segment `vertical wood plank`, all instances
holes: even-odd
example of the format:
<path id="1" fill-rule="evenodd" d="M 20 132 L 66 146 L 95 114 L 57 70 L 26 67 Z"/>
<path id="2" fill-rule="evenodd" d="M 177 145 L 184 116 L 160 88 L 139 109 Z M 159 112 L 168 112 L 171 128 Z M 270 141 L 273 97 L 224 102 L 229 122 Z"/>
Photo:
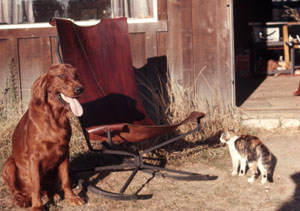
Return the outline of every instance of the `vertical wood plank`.
<path id="1" fill-rule="evenodd" d="M 167 4 L 168 12 L 168 35 L 167 50 L 169 65 L 170 74 L 173 79 L 179 83 L 184 86 L 189 86 L 194 79 L 193 64 L 193 46 L 192 23 L 192 0 L 168 0 L 168 6 Z"/>
<path id="2" fill-rule="evenodd" d="M 158 13 L 158 20 L 167 20 L 167 0 L 159 0 L 157 1 Z"/>
<path id="3" fill-rule="evenodd" d="M 51 55 L 50 53 L 51 60 L 51 64 L 55 64 L 59 63 L 58 60 L 56 53 L 56 45 L 57 37 L 50 37 Z"/>
<path id="4" fill-rule="evenodd" d="M 40 56 L 41 62 L 41 67 L 43 70 L 41 71 L 46 72 L 48 70 L 52 63 L 51 58 L 51 38 L 49 37 L 41 37 L 40 40 L 41 58 Z"/>
<path id="5" fill-rule="evenodd" d="M 31 88 L 33 83 L 45 70 L 43 67 L 43 63 L 41 59 L 41 55 L 43 55 L 43 50 L 41 49 L 40 38 L 27 38 L 23 39 L 18 39 L 19 47 L 20 69 L 22 70 L 21 73 L 21 84 L 22 100 L 24 108 L 27 108 L 29 101 L 31 97 Z"/>
<path id="6" fill-rule="evenodd" d="M 223 1 L 217 1 L 218 5 L 217 6 L 217 10 L 218 20 L 217 29 L 218 57 L 218 68 L 217 70 L 219 74 L 218 80 L 219 82 L 219 92 L 217 97 L 220 97 L 222 101 L 226 102 L 226 104 L 235 104 L 234 93 L 234 73 L 232 61 L 232 56 L 233 52 L 232 47 L 233 47 L 232 42 L 232 37 L 233 32 L 230 31 L 233 30 L 231 20 L 231 10 L 233 9 L 232 0 L 225 0 Z"/>
<path id="7" fill-rule="evenodd" d="M 166 32 L 158 32 L 157 35 L 157 56 L 166 56 L 167 54 L 167 39 L 168 33 Z"/>
<path id="8" fill-rule="evenodd" d="M 144 33 L 131 33 L 130 36 L 131 53 L 132 55 L 133 65 L 134 67 L 139 68 L 146 64 L 147 61 L 146 56 L 146 37 L 145 39 L 146 34 Z"/>
<path id="9" fill-rule="evenodd" d="M 182 33 L 181 31 L 182 37 L 182 47 L 183 63 L 184 81 L 185 85 L 190 86 L 192 85 L 195 77 L 194 78 L 193 63 L 193 45 L 192 24 L 192 1 L 190 0 L 183 0 L 185 1 L 181 1 L 181 5 L 182 19 L 181 18 L 182 24 Z"/>
<path id="10" fill-rule="evenodd" d="M 181 30 L 182 26 L 181 17 L 181 6 L 180 1 L 176 0 L 168 0 L 167 8 L 168 10 L 168 33 L 167 42 L 168 50 L 167 48 L 168 66 L 170 77 L 175 81 L 179 81 L 177 82 L 183 83 L 183 73 L 182 69 L 183 69 L 182 47 L 182 37 Z"/>
<path id="11" fill-rule="evenodd" d="M 156 57 L 157 55 L 157 47 L 156 32 L 151 32 L 153 33 L 146 33 L 146 58 Z"/>
<path id="12" fill-rule="evenodd" d="M 216 27 L 217 19 L 217 10 L 216 6 L 218 0 L 212 0 L 208 1 L 204 0 L 192 0 L 192 9 L 193 17 L 192 19 L 193 27 L 194 65 L 195 69 L 194 69 L 196 77 L 200 79 L 197 82 L 197 86 L 196 90 L 198 95 L 202 98 L 207 100 L 212 106 L 215 102 L 213 97 L 215 93 L 215 89 L 218 83 L 218 70 L 217 59 L 218 55 L 217 42 L 217 31 Z"/>

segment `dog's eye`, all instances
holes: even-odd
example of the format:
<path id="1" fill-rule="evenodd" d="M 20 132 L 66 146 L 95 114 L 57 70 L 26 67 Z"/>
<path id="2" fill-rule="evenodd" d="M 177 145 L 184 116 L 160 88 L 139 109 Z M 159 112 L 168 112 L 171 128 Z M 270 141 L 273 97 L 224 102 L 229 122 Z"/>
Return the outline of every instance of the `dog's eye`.
<path id="1" fill-rule="evenodd" d="M 62 79 L 66 78 L 65 77 L 65 75 L 63 74 L 59 74 L 58 77 Z"/>

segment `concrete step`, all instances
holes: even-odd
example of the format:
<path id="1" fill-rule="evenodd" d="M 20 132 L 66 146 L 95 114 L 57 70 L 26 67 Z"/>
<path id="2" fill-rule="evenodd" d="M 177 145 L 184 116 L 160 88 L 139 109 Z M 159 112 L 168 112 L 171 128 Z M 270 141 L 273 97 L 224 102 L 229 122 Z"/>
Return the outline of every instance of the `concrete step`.
<path id="1" fill-rule="evenodd" d="M 243 124 L 250 127 L 259 128 L 269 129 L 282 128 L 300 128 L 300 109 L 283 109 L 285 108 L 279 109 L 266 109 L 262 108 L 248 109 L 241 109 L 239 108 L 238 110 L 241 115 L 241 119 L 242 123 Z"/>

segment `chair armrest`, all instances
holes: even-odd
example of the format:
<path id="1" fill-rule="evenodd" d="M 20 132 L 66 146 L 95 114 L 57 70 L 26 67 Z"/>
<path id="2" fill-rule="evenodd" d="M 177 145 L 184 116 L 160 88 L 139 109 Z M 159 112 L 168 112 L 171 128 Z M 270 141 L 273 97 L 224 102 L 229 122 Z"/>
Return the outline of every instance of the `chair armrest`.
<path id="1" fill-rule="evenodd" d="M 94 126 L 86 128 L 86 131 L 90 134 L 98 134 L 96 135 L 106 134 L 108 130 L 113 131 L 122 131 L 125 125 L 126 127 L 127 123 L 119 123 L 117 124 L 106 125 Z"/>

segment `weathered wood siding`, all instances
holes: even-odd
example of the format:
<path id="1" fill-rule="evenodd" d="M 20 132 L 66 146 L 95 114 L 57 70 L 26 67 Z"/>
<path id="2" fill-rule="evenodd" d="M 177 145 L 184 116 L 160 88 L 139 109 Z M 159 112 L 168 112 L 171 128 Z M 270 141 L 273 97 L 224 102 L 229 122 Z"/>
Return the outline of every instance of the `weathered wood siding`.
<path id="1" fill-rule="evenodd" d="M 172 77 L 177 79 L 179 83 L 193 85 L 196 79 L 195 90 L 198 96 L 204 100 L 206 100 L 213 106 L 222 102 L 226 104 L 232 104 L 234 99 L 233 81 L 232 68 L 233 70 L 232 57 L 231 16 L 231 0 L 226 0 L 222 1 L 218 0 L 186 0 L 182 1 L 172 0 L 168 0 L 168 46 L 167 46 L 169 65 L 170 70 L 173 72 Z"/>
<path id="2" fill-rule="evenodd" d="M 232 0 L 226 0 L 222 1 L 218 0 L 168 0 L 167 10 L 168 16 L 168 32 L 166 36 L 167 43 L 166 48 L 169 69 L 171 73 L 171 77 L 176 80 L 180 84 L 187 86 L 194 86 L 196 94 L 199 96 L 200 100 L 207 100 L 210 105 L 214 106 L 218 104 L 229 105 L 233 105 L 235 101 L 234 79 L 232 41 L 232 22 L 231 18 Z"/>
<path id="3" fill-rule="evenodd" d="M 231 0 L 158 0 L 158 14 L 160 21 L 159 23 L 136 24 L 130 24 L 129 27 L 131 46 L 134 67 L 140 68 L 147 62 L 147 58 L 166 55 L 168 62 L 168 67 L 171 76 L 177 82 L 183 86 L 195 85 L 195 92 L 202 100 L 207 99 L 210 104 L 214 105 L 218 103 L 221 98 L 226 104 L 232 104 L 234 95 L 232 83 L 232 45 L 230 12 L 231 10 Z M 16 66 L 17 85 L 24 104 L 27 105 L 30 98 L 30 88 L 34 80 L 53 63 L 57 63 L 55 52 L 56 32 L 54 26 L 49 28 L 29 29 L 0 30 L 0 91 L 2 92 L 6 86 L 6 81 L 7 63 L 9 58 L 13 58 L 15 62 Z"/>
<path id="4" fill-rule="evenodd" d="M 53 51 L 53 42 L 55 42 L 56 33 L 55 29 L 49 28 L 33 28 L 31 29 L 18 29 L 0 30 L 0 41 L 1 45 L 0 74 L 1 79 L 0 82 L 0 91 L 3 92 L 6 87 L 6 77 L 9 58 L 13 59 L 16 68 L 15 69 L 16 85 L 20 96 L 25 106 L 30 98 L 30 91 L 33 81 L 51 65 L 51 63 L 56 62 L 55 54 L 54 56 Z"/>

